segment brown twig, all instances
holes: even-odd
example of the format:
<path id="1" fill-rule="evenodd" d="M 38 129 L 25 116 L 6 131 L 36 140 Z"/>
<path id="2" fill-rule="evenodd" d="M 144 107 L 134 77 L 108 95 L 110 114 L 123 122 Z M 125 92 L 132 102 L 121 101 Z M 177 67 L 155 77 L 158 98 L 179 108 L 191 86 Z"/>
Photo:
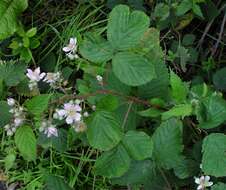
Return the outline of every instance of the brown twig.
<path id="1" fill-rule="evenodd" d="M 112 95 L 116 96 L 121 97 L 131 102 L 133 102 L 139 104 L 146 105 L 144 106 L 154 107 L 158 109 L 163 109 L 157 105 L 154 105 L 150 103 L 151 102 L 139 98 L 134 96 L 128 96 L 112 90 L 103 89 L 95 91 L 95 92 L 82 95 L 77 95 L 73 94 L 69 95 L 66 95 L 58 99 L 51 102 L 51 104 L 59 103 L 63 103 L 68 100 L 75 99 L 79 99 L 84 100 L 90 97 L 95 96 L 101 94 L 108 95 Z"/>

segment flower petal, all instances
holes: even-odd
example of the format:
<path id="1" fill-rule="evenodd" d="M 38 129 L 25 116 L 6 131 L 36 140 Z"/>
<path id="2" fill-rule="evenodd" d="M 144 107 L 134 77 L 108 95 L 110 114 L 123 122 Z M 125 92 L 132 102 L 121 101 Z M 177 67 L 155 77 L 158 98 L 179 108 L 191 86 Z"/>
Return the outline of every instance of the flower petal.
<path id="1" fill-rule="evenodd" d="M 70 48 L 66 46 L 65 48 L 64 46 L 62 50 L 66 53 L 70 52 L 71 50 L 72 52 L 71 48 Z"/>
<path id="2" fill-rule="evenodd" d="M 69 116 L 66 118 L 66 123 L 68 124 L 72 124 L 73 122 L 73 118 Z"/>

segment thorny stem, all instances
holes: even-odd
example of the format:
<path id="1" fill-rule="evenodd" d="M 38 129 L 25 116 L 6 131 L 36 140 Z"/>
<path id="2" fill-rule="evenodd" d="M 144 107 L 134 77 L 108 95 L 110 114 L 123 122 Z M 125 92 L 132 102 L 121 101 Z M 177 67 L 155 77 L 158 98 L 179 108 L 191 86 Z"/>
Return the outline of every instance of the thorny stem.
<path id="1" fill-rule="evenodd" d="M 122 128 L 124 129 L 125 126 L 130 112 L 132 107 L 133 102 L 131 101 L 129 104 L 128 109 L 126 113 L 123 121 Z"/>
<path id="2" fill-rule="evenodd" d="M 103 89 L 104 90 L 98 90 L 92 93 L 90 93 L 82 95 L 77 95 L 73 94 L 69 95 L 66 95 L 62 97 L 57 100 L 52 101 L 51 104 L 59 103 L 63 103 L 67 100 L 74 99 L 79 99 L 83 100 L 93 96 L 95 96 L 99 94 L 112 95 L 116 96 L 121 97 L 131 102 L 137 103 L 138 104 L 142 104 L 146 106 L 158 108 L 156 109 L 164 109 L 160 107 L 161 106 L 151 104 L 150 102 L 139 98 L 134 96 L 128 96 L 115 91 Z"/>

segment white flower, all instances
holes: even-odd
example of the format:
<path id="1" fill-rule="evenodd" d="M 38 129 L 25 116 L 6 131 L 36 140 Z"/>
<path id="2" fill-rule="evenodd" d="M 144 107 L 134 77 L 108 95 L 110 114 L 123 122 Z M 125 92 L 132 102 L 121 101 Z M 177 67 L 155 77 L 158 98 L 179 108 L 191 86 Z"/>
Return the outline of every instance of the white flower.
<path id="1" fill-rule="evenodd" d="M 69 43 L 67 46 L 63 47 L 63 51 L 65 52 L 67 57 L 72 60 L 79 58 L 79 56 L 77 54 L 77 39 L 75 38 L 70 38 Z"/>
<path id="2" fill-rule="evenodd" d="M 71 60 L 73 60 L 78 58 L 80 57 L 76 54 L 69 53 L 65 55 Z"/>
<path id="3" fill-rule="evenodd" d="M 96 110 L 96 106 L 94 105 L 92 105 L 92 110 L 95 111 Z"/>
<path id="4" fill-rule="evenodd" d="M 8 98 L 7 100 L 7 104 L 10 106 L 14 106 L 15 104 L 15 99 L 11 98 Z"/>
<path id="5" fill-rule="evenodd" d="M 213 182 L 209 181 L 210 179 L 210 177 L 208 176 L 202 176 L 199 178 L 195 177 L 195 183 L 198 184 L 197 190 L 203 190 L 207 187 L 209 187 L 213 185 Z"/>
<path id="6" fill-rule="evenodd" d="M 70 38 L 69 43 L 67 46 L 63 47 L 63 51 L 66 53 L 76 53 L 77 49 L 77 39 L 75 38 Z"/>
<path id="7" fill-rule="evenodd" d="M 99 75 L 97 75 L 96 78 L 98 82 L 102 82 L 103 81 L 103 77 Z"/>
<path id="8" fill-rule="evenodd" d="M 61 119 L 66 118 L 66 123 L 68 124 L 72 124 L 77 122 L 81 120 L 81 113 L 79 113 L 83 110 L 81 108 L 78 104 L 71 102 L 67 103 L 65 103 L 63 109 L 57 109 L 56 112 L 58 114 L 55 114 L 55 119 L 56 117 Z"/>
<path id="9" fill-rule="evenodd" d="M 46 73 L 42 72 L 44 73 L 41 73 L 40 68 L 39 66 L 38 68 L 36 68 L 33 72 L 31 69 L 27 69 L 27 74 L 26 74 L 28 78 L 32 81 L 36 81 L 37 82 L 41 80 L 45 77 Z"/>
<path id="10" fill-rule="evenodd" d="M 18 117 L 14 119 L 14 123 L 15 127 L 16 127 L 20 126 L 23 122 L 24 121 L 23 118 Z"/>
<path id="11" fill-rule="evenodd" d="M 55 72 L 57 73 L 47 73 L 44 79 L 42 80 L 45 82 L 49 84 L 51 85 L 49 86 L 56 87 L 57 87 L 56 83 L 60 84 L 58 83 L 62 82 L 61 76 L 60 72 Z"/>

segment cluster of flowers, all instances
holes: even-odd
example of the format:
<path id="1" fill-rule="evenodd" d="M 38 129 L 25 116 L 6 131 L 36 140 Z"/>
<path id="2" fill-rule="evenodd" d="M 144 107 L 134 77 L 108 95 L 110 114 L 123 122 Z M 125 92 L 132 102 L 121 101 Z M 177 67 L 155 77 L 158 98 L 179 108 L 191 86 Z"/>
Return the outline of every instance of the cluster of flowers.
<path id="1" fill-rule="evenodd" d="M 58 131 L 55 124 L 54 126 L 51 121 L 52 120 L 46 120 L 42 122 L 40 127 L 39 130 L 39 131 L 45 133 L 43 134 L 47 135 L 48 138 L 53 136 L 58 137 Z"/>
<path id="2" fill-rule="evenodd" d="M 61 120 L 65 120 L 66 123 L 70 125 L 74 128 L 76 132 L 82 132 L 86 130 L 86 126 L 83 120 L 83 117 L 87 117 L 89 116 L 88 112 L 83 112 L 82 109 L 81 105 L 82 101 L 77 99 L 77 100 L 74 101 L 72 100 L 67 103 L 64 104 L 62 108 L 63 109 L 56 109 L 55 113 L 53 114 L 53 118 L 56 119 Z"/>
<path id="3" fill-rule="evenodd" d="M 8 111 L 13 114 L 13 119 L 11 123 L 4 126 L 4 128 L 6 131 L 8 136 L 12 136 L 16 131 L 17 128 L 22 125 L 25 119 L 25 113 L 23 107 L 19 106 L 16 102 L 15 99 L 11 98 L 8 98 L 7 101 L 8 105 L 12 108 Z"/>
<path id="4" fill-rule="evenodd" d="M 61 76 L 60 72 L 53 73 L 49 72 L 50 73 L 45 73 L 40 71 L 40 66 L 33 71 L 31 69 L 27 69 L 27 76 L 30 80 L 29 82 L 29 86 L 30 90 L 37 88 L 38 84 L 38 82 L 42 80 L 44 82 L 48 83 L 51 87 L 56 88 L 58 88 L 62 82 L 63 80 Z"/>

